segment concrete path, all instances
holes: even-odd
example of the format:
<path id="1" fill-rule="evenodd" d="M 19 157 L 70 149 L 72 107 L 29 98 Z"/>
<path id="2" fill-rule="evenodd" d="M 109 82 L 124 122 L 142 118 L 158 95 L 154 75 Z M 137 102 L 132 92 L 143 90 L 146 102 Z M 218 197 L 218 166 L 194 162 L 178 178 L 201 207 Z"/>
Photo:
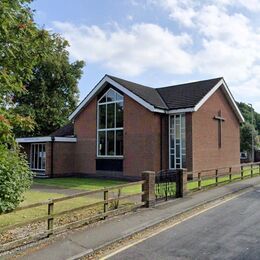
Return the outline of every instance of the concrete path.
<path id="1" fill-rule="evenodd" d="M 109 258 L 114 260 L 146 259 L 152 260 L 163 259 L 197 259 L 201 260 L 206 259 L 260 259 L 260 185 L 253 190 L 214 208 L 183 222 L 176 226 L 160 233 Z"/>
<path id="2" fill-rule="evenodd" d="M 130 214 L 115 217 L 103 222 L 98 225 L 90 226 L 73 233 L 69 233 L 62 239 L 53 242 L 47 247 L 31 252 L 30 255 L 26 255 L 23 259 L 27 259 L 44 260 L 49 259 L 58 260 L 67 259 L 81 253 L 94 250 L 105 244 L 108 244 L 118 239 L 123 238 L 136 232 L 172 217 L 190 208 L 196 207 L 197 205 L 220 198 L 226 195 L 255 185 L 260 183 L 260 177 L 256 177 L 254 178 L 229 184 L 221 187 L 198 193 L 195 193 L 183 199 L 178 199 L 169 203 L 158 205 L 154 208 L 146 209 L 141 209 Z"/>

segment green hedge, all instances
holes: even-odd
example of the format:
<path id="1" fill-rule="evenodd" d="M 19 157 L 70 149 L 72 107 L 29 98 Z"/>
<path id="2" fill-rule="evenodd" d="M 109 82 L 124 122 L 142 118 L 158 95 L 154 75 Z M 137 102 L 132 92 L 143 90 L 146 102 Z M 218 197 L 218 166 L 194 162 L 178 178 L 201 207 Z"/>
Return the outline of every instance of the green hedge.
<path id="1" fill-rule="evenodd" d="M 20 153 L 18 149 L 12 150 L 8 149 L 5 145 L 0 144 L 0 214 L 2 213 L 11 211 L 16 208 L 19 204 L 24 199 L 23 195 L 25 191 L 29 189 L 32 182 L 32 173 L 28 167 L 28 163 L 24 154 Z"/>

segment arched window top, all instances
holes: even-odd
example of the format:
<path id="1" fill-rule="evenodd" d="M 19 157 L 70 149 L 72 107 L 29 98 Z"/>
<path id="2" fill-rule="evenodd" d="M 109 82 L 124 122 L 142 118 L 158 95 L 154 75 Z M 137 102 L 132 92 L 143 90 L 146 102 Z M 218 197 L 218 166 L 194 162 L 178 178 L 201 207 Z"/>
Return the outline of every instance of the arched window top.
<path id="1" fill-rule="evenodd" d="M 119 102 L 123 100 L 123 96 L 113 89 L 111 87 L 99 100 L 98 102 L 99 104 L 104 103 L 108 103 Z"/>

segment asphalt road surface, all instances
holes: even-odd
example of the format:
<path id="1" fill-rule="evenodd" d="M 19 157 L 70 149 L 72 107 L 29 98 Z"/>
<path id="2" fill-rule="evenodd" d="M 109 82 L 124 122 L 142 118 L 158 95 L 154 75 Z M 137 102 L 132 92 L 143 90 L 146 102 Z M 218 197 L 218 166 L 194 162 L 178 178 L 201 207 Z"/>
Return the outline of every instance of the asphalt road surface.
<path id="1" fill-rule="evenodd" d="M 131 259 L 150 259 L 148 260 L 177 259 L 241 259 L 249 260 L 252 259 L 260 259 L 260 186 L 253 191 L 249 192 L 187 220 L 177 225 L 123 251 L 109 258 L 110 259 L 118 259 L 122 260 Z"/>

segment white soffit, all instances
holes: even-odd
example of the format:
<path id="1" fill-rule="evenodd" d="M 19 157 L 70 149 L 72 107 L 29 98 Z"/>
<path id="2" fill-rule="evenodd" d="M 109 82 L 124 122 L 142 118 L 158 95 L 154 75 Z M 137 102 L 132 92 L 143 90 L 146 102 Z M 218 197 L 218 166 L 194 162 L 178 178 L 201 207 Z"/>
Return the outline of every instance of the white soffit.
<path id="1" fill-rule="evenodd" d="M 46 142 L 50 142 L 52 141 L 52 137 L 50 136 L 46 136 L 44 137 L 33 137 L 17 138 L 16 141 L 18 143 L 35 143 Z M 77 138 L 73 137 L 54 137 L 53 141 L 56 142 L 77 142 Z"/>
<path id="2" fill-rule="evenodd" d="M 244 119 L 229 89 L 224 79 L 222 79 L 203 97 L 205 98 L 201 99 L 199 103 L 195 106 L 194 111 L 196 111 L 212 96 L 216 91 L 219 87 L 223 86 L 223 90 L 229 102 L 238 118 L 241 124 L 242 123 L 244 122 Z"/>
<path id="3" fill-rule="evenodd" d="M 109 77 L 110 76 L 105 75 L 102 79 L 94 88 L 88 95 L 78 106 L 70 116 L 69 115 L 69 120 L 72 120 L 81 110 L 96 94 L 102 90 L 105 83 L 109 83 L 116 88 L 122 92 L 130 97 L 138 103 L 145 107 L 152 112 L 165 113 L 165 110 L 156 108 L 152 105 L 141 98 L 126 88 Z"/>

